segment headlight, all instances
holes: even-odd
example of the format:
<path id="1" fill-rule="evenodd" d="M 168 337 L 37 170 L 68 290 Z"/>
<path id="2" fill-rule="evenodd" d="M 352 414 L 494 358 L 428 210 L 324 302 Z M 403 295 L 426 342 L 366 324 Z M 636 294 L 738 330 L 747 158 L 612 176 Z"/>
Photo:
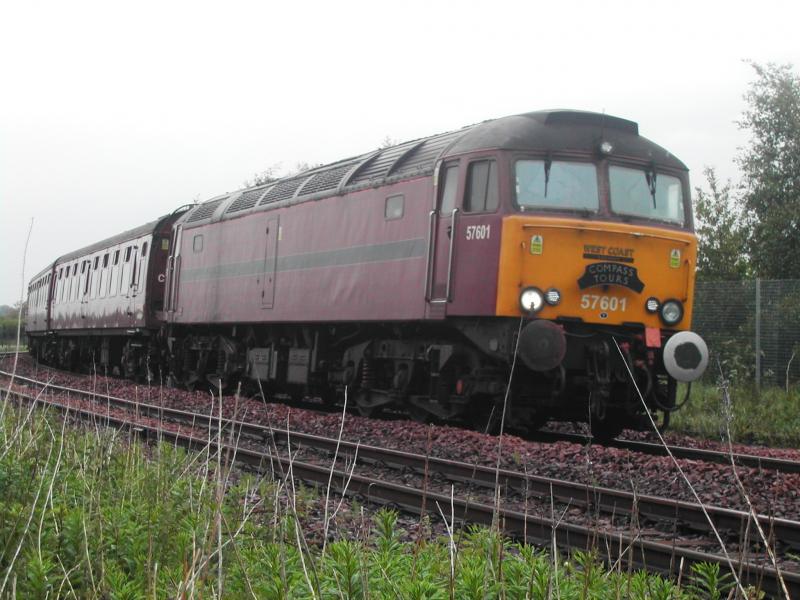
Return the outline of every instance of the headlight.
<path id="1" fill-rule="evenodd" d="M 661 317 L 665 324 L 670 325 L 676 324 L 683 318 L 683 307 L 680 301 L 676 300 L 666 300 L 661 307 Z"/>
<path id="2" fill-rule="evenodd" d="M 522 291 L 520 297 L 520 305 L 523 312 L 532 313 L 538 312 L 542 309 L 544 302 L 544 297 L 541 291 L 538 288 L 532 287 L 531 288 L 527 288 Z"/>
<path id="3" fill-rule="evenodd" d="M 545 296 L 545 300 L 549 305 L 554 306 L 558 305 L 560 303 L 561 297 L 560 291 L 554 288 L 551 288 L 546 291 Z"/>
<path id="4" fill-rule="evenodd" d="M 651 297 L 646 300 L 646 310 L 650 313 L 654 313 L 658 312 L 660 304 L 657 298 Z"/>

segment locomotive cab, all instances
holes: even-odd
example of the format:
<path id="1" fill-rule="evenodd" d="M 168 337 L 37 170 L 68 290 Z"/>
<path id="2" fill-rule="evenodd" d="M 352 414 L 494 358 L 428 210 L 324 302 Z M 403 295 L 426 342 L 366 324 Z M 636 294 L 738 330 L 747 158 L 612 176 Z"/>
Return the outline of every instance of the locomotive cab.
<path id="1" fill-rule="evenodd" d="M 446 313 L 450 318 L 480 313 L 482 300 L 495 293 L 494 316 L 510 318 L 504 328 L 516 328 L 510 319 L 531 321 L 521 326 L 516 347 L 523 366 L 512 384 L 512 409 L 517 411 L 516 421 L 535 425 L 548 418 L 589 420 L 598 435 L 611 436 L 625 427 L 642 427 L 647 423 L 642 398 L 650 411 L 663 413 L 665 423 L 676 406 L 676 381 L 691 381 L 703 375 L 709 356 L 703 339 L 690 332 L 696 251 L 686 167 L 663 149 L 640 137 L 636 123 L 603 115 L 558 111 L 499 120 L 471 141 L 468 133 L 453 149 L 465 149 L 458 162 L 452 155 L 443 159 L 439 180 L 439 215 L 447 216 L 433 229 L 457 232 L 454 238 L 436 239 L 435 267 L 447 263 L 447 270 L 434 268 L 433 295 L 447 298 Z M 468 152 L 469 145 L 495 143 L 500 147 L 493 154 Z M 465 163 L 468 171 L 457 193 L 452 171 Z M 514 120 L 514 137 L 510 136 L 508 119 Z M 496 273 L 496 287 L 486 280 Z M 461 206 L 450 197 L 462 198 Z M 484 212 L 473 211 L 476 203 Z"/>

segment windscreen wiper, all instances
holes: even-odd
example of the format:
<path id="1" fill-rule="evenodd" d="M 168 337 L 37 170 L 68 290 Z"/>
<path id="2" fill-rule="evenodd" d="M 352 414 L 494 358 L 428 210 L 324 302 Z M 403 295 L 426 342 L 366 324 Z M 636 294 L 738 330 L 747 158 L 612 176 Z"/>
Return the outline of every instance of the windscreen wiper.
<path id="1" fill-rule="evenodd" d="M 545 180 L 544 193 L 544 198 L 547 198 L 547 194 L 550 172 L 552 161 L 550 155 L 548 155 L 544 163 Z"/>
<path id="2" fill-rule="evenodd" d="M 646 181 L 652 198 L 653 204 L 653 208 L 656 209 L 656 191 L 657 177 L 655 169 L 655 165 L 651 165 L 650 170 L 646 171 L 645 172 Z"/>

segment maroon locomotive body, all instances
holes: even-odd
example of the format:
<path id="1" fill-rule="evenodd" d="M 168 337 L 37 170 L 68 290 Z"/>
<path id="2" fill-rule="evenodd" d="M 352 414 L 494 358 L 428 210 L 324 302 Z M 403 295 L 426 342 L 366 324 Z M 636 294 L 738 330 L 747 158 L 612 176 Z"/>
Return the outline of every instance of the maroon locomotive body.
<path id="1" fill-rule="evenodd" d="M 675 407 L 676 381 L 700 376 L 708 359 L 703 341 L 688 331 L 694 279 L 694 240 L 686 167 L 664 149 L 639 136 L 637 124 L 610 116 L 572 111 L 544 111 L 489 121 L 447 133 L 404 143 L 213 199 L 61 258 L 32 283 L 29 331 L 32 351 L 45 360 L 62 364 L 96 364 L 131 375 L 162 378 L 191 387 L 200 384 L 223 388 L 242 381 L 271 395 L 314 396 L 333 402 L 348 388 L 364 415 L 392 406 L 421 418 L 493 420 L 498 403 L 510 398 L 512 419 L 520 426 L 536 427 L 548 418 L 591 420 L 598 434 L 610 435 L 641 422 L 643 410 L 630 377 L 637 378 L 649 407 L 668 415 Z M 619 355 L 611 353 L 612 342 L 621 342 Z M 690 348 L 675 359 L 675 347 Z M 517 354 L 522 360 L 512 377 Z"/>

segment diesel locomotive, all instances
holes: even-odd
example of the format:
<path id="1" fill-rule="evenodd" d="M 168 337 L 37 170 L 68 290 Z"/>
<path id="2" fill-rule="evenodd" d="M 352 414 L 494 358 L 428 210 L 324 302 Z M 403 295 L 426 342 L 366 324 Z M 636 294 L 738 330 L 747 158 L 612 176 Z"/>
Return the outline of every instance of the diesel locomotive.
<path id="1" fill-rule="evenodd" d="M 27 332 L 30 350 L 39 361 L 70 368 L 97 368 L 116 374 L 185 386 L 203 385 L 226 389 L 239 384 L 275 397 L 302 396 L 337 402 L 345 393 L 364 415 L 397 408 L 419 419 L 460 420 L 491 426 L 507 400 L 507 421 L 519 428 L 536 428 L 549 419 L 589 421 L 598 436 L 614 436 L 624 427 L 642 427 L 647 407 L 666 422 L 679 404 L 677 382 L 698 379 L 708 362 L 704 340 L 690 331 L 696 254 L 687 167 L 671 153 L 639 135 L 637 123 L 608 115 L 564 109 L 511 116 L 392 146 L 182 208 L 152 222 L 58 258 L 31 281 L 28 297 Z"/>

